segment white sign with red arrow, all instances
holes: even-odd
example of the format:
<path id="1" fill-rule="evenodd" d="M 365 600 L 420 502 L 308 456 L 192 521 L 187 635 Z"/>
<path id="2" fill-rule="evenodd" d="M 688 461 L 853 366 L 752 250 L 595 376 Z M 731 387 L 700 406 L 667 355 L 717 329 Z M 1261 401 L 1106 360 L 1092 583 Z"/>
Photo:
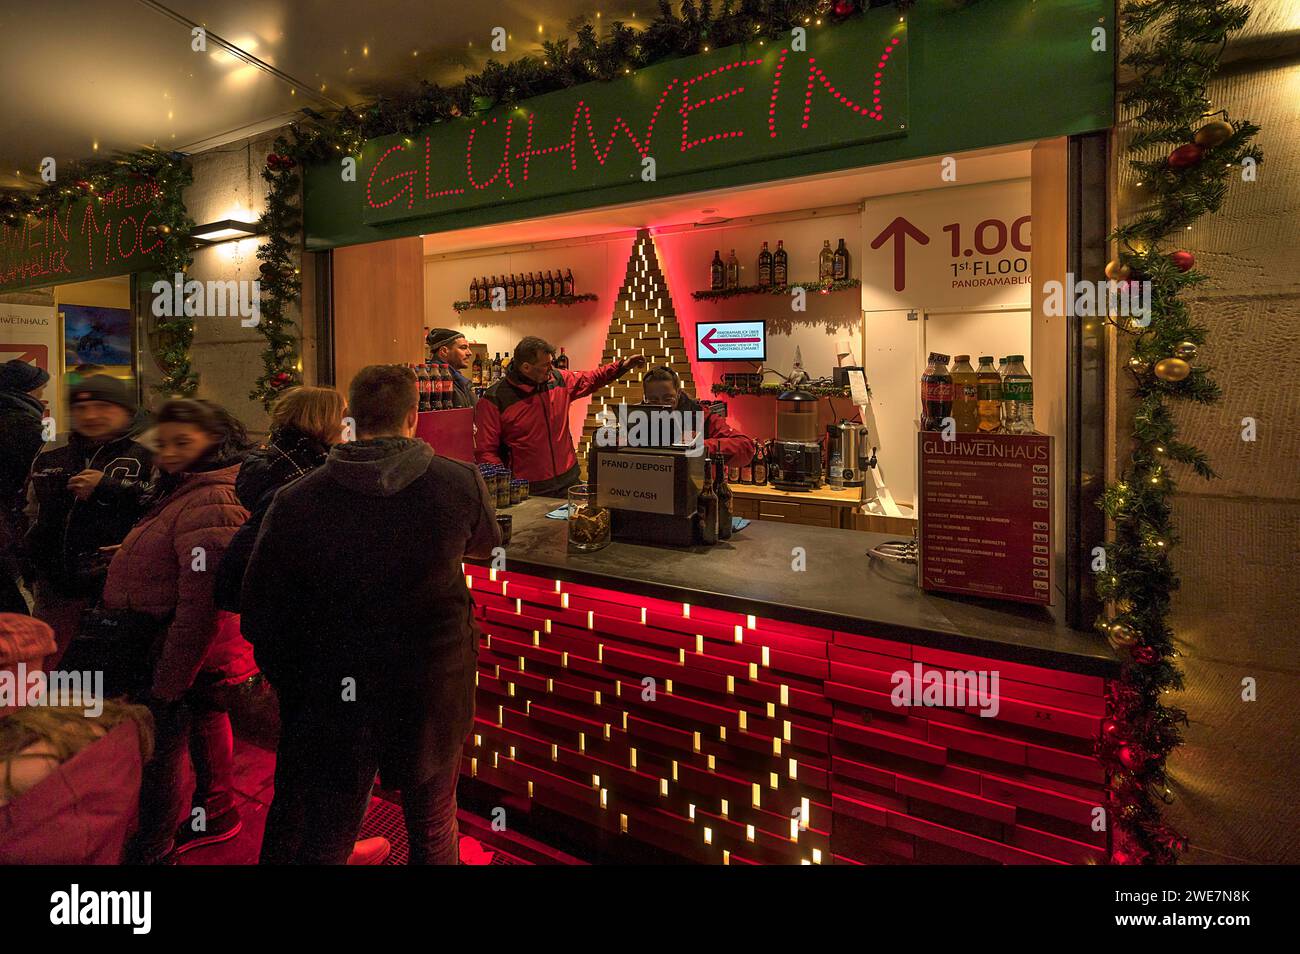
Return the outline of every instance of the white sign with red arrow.
<path id="1" fill-rule="evenodd" d="M 761 361 L 766 359 L 766 345 L 765 322 L 761 320 L 746 321 L 700 322 L 696 325 L 697 346 L 697 361 Z"/>
<path id="2" fill-rule="evenodd" d="M 1030 190 L 1028 180 L 1021 179 L 869 199 L 864 209 L 863 300 L 866 311 L 950 307 L 1028 306 L 1030 299 Z"/>

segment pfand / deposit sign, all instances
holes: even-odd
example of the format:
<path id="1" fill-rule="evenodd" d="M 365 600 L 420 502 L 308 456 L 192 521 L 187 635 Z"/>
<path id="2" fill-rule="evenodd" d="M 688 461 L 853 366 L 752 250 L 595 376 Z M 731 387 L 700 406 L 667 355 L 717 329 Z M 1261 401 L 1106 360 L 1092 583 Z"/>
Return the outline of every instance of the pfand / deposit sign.
<path id="1" fill-rule="evenodd" d="M 437 125 L 417 135 L 385 137 L 367 142 L 356 172 L 363 222 L 373 225 L 479 206 L 637 182 L 650 184 L 684 174 L 905 135 L 907 101 L 906 28 L 892 9 L 881 8 L 851 24 L 713 52 L 647 68 L 625 79 L 548 94 L 474 120 Z"/>

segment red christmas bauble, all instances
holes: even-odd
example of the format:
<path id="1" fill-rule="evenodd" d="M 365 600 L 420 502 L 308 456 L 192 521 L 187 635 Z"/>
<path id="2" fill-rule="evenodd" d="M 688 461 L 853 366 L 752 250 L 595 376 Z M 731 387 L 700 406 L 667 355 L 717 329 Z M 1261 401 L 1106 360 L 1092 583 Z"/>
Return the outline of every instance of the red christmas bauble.
<path id="1" fill-rule="evenodd" d="M 75 186 L 79 189 L 84 192 L 90 191 L 91 183 L 86 180 L 79 180 L 75 182 Z"/>
<path id="2" fill-rule="evenodd" d="M 1180 250 L 1171 254 L 1170 258 L 1174 265 L 1182 272 L 1186 272 L 1195 266 L 1195 259 L 1192 253 L 1184 250 Z"/>
<path id="3" fill-rule="evenodd" d="M 848 16 L 856 11 L 857 7 L 855 0 L 836 0 L 833 10 L 836 16 L 843 17 Z"/>
<path id="4" fill-rule="evenodd" d="M 1153 647 L 1144 645 L 1135 647 L 1132 651 L 1132 657 L 1135 662 L 1144 665 L 1149 665 L 1155 663 L 1160 659 L 1159 654 Z"/>
<path id="5" fill-rule="evenodd" d="M 1120 748 L 1118 754 L 1121 763 L 1127 768 L 1131 770 L 1137 769 L 1145 765 L 1147 758 L 1147 753 L 1142 747 L 1135 745 L 1125 745 Z"/>
<path id="6" fill-rule="evenodd" d="M 1107 719 L 1102 725 L 1103 737 L 1110 739 L 1114 739 L 1119 736 L 1120 728 L 1120 723 L 1113 719 Z"/>
<path id="7" fill-rule="evenodd" d="M 1193 143 L 1187 143 L 1174 150 L 1168 157 L 1169 166 L 1176 169 L 1185 169 L 1195 165 L 1200 162 L 1204 151 L 1202 147 Z"/>

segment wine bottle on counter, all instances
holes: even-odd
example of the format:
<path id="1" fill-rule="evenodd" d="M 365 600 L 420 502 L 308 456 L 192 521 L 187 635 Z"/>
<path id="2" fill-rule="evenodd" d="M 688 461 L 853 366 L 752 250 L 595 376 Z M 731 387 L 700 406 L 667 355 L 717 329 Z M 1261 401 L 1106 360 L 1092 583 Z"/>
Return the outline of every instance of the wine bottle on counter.
<path id="1" fill-rule="evenodd" d="M 696 536 L 697 542 L 707 546 L 715 545 L 718 539 L 719 515 L 719 500 L 713 488 L 714 480 L 713 460 L 707 458 L 704 462 L 704 481 L 697 501 L 696 524 Z"/>
<path id="2" fill-rule="evenodd" d="M 563 295 L 566 297 L 571 297 L 575 295 L 575 281 L 571 269 L 566 269 L 563 281 Z"/>
<path id="3" fill-rule="evenodd" d="M 783 247 L 783 240 L 778 240 L 777 248 L 773 258 L 773 282 L 776 287 L 785 287 L 788 283 L 788 256 Z"/>
<path id="4" fill-rule="evenodd" d="M 765 486 L 768 482 L 768 466 L 767 462 L 768 448 L 767 442 L 760 442 L 758 446 L 753 465 L 753 483 L 758 486 Z"/>
<path id="5" fill-rule="evenodd" d="M 728 482 L 728 469 L 725 457 L 720 455 L 713 458 L 715 475 L 715 493 L 718 499 L 718 528 L 717 535 L 720 540 L 730 539 L 732 532 L 732 492 Z"/>
<path id="6" fill-rule="evenodd" d="M 764 240 L 757 262 L 757 283 L 759 288 L 767 288 L 772 286 L 773 257 L 768 248 L 768 243 Z"/>
<path id="7" fill-rule="evenodd" d="M 734 248 L 732 249 L 728 258 L 726 265 L 725 287 L 729 289 L 739 288 L 739 262 Z"/>
<path id="8" fill-rule="evenodd" d="M 818 270 L 818 281 L 824 284 L 828 284 L 833 281 L 834 271 L 834 253 L 831 248 L 829 239 L 826 239 L 819 255 Z"/>
<path id="9" fill-rule="evenodd" d="M 560 349 L 560 354 L 555 357 L 553 361 L 553 366 L 558 369 L 563 370 L 567 370 L 569 367 L 569 359 L 565 352 L 563 345 Z"/>
<path id="10" fill-rule="evenodd" d="M 725 267 L 721 257 L 719 250 L 715 250 L 713 258 L 710 265 L 710 290 L 714 291 L 723 290 L 725 282 Z"/>
<path id="11" fill-rule="evenodd" d="M 833 264 L 833 280 L 837 281 L 846 280 L 849 276 L 849 268 L 850 264 L 849 253 L 846 247 L 844 238 L 840 238 L 838 246 L 834 253 Z"/>

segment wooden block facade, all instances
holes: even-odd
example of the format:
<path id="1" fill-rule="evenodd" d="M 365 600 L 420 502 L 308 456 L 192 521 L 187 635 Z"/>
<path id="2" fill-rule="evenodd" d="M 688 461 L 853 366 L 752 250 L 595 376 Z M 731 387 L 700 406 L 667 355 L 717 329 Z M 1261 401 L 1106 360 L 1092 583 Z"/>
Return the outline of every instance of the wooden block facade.
<path id="1" fill-rule="evenodd" d="M 638 231 L 628 262 L 624 281 L 617 297 L 600 363 L 605 364 L 637 354 L 645 354 L 649 367 L 668 364 L 679 374 L 682 389 L 694 398 L 695 390 L 690 364 L 667 286 L 649 230 Z M 585 473 L 587 449 L 598 425 L 596 415 L 607 406 L 614 407 L 621 403 L 638 404 L 642 396 L 639 373 L 627 376 L 593 396 L 577 451 L 580 464 Z"/>
<path id="2" fill-rule="evenodd" d="M 703 863 L 1065 864 L 1095 862 L 1107 853 L 1106 832 L 1093 830 L 1094 810 L 1103 803 L 1105 773 L 1091 753 L 1103 716 L 1104 679 L 649 598 L 518 573 L 466 566 L 480 627 L 476 723 L 463 752 L 462 772 L 481 782 L 592 826 Z M 997 671 L 999 679 L 996 716 L 982 717 L 977 706 L 894 705 L 892 675 L 917 665 L 924 671 Z"/>

